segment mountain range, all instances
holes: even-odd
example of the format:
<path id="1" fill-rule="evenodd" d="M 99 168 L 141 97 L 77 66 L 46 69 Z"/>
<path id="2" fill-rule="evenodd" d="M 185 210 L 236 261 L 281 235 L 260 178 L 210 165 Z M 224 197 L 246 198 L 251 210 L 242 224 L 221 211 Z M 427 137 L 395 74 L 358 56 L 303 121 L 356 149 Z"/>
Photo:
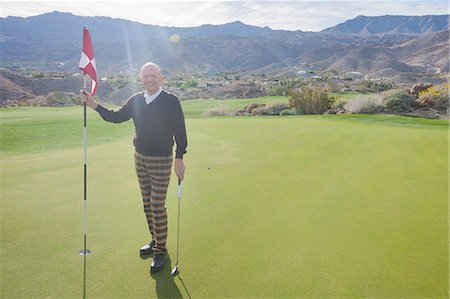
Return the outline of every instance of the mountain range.
<path id="1" fill-rule="evenodd" d="M 125 20 L 106 17 L 83 17 L 57 11 L 27 18 L 13 17 L 0 18 L 0 29 L 1 67 L 26 67 L 47 70 L 76 71 L 81 51 L 81 39 L 82 29 L 85 25 L 91 32 L 97 64 L 100 75 L 112 74 L 120 71 L 135 73 L 145 61 L 154 61 L 163 66 L 165 73 L 171 75 L 180 73 L 213 74 L 222 72 L 261 73 L 277 75 L 295 74 L 302 70 L 350 72 L 358 72 L 372 76 L 394 78 L 408 74 L 421 74 L 429 72 L 449 73 L 449 15 L 407 16 L 380 16 L 374 17 L 360 16 L 319 32 L 276 30 L 266 27 L 251 26 L 238 21 L 221 25 L 205 25 L 189 28 L 155 26 Z"/>

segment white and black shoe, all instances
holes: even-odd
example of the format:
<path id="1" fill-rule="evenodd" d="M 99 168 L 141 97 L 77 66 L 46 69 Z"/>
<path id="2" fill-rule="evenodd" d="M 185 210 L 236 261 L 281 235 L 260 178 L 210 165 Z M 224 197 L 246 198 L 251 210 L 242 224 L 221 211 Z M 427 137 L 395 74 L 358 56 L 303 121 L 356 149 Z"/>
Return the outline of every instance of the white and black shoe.
<path id="1" fill-rule="evenodd" d="M 153 253 L 153 248 L 155 244 L 155 241 L 152 240 L 151 242 L 141 247 L 139 252 L 141 256 L 142 255 L 152 255 Z"/>
<path id="2" fill-rule="evenodd" d="M 163 269 L 165 262 L 165 254 L 155 254 L 152 262 L 150 268 L 151 273 L 155 273 L 158 272 Z"/>

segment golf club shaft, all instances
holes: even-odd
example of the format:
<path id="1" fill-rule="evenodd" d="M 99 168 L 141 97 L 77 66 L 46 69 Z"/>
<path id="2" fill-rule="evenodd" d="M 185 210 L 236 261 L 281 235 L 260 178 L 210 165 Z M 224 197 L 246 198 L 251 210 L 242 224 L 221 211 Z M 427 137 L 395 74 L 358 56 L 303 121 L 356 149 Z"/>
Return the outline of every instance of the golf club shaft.
<path id="1" fill-rule="evenodd" d="M 176 263 L 178 266 L 179 256 L 179 244 L 180 226 L 180 211 L 181 193 L 181 181 L 182 180 L 178 179 L 178 216 L 177 233 L 177 252 Z"/>

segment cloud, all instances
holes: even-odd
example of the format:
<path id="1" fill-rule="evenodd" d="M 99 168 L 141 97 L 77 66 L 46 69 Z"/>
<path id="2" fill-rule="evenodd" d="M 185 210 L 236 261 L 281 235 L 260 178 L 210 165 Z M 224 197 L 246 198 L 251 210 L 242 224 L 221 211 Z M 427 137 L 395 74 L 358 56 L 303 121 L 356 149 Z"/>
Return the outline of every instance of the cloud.
<path id="1" fill-rule="evenodd" d="M 2 18 L 10 15 L 26 17 L 56 10 L 84 16 L 106 16 L 131 20 L 147 24 L 181 27 L 199 26 L 205 24 L 222 24 L 239 20 L 247 24 L 259 26 L 267 26 L 273 29 L 278 29 L 312 31 L 318 31 L 356 17 L 360 15 L 372 16 L 383 15 L 412 15 L 449 14 L 449 3 L 445 0 L 430 0 L 426 1 L 412 0 L 381 1 L 371 0 L 355 1 L 351 0 L 305 1 L 256 1 L 251 1 L 108 1 L 2 1 Z"/>

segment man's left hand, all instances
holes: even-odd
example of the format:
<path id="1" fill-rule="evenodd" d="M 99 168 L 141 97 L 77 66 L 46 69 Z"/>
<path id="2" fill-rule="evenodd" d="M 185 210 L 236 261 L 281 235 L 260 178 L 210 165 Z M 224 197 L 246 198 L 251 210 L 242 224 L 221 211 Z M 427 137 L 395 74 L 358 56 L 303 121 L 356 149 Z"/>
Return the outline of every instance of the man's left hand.
<path id="1" fill-rule="evenodd" d="M 176 158 L 175 161 L 174 168 L 176 176 L 178 177 L 180 181 L 184 179 L 185 167 L 183 160 L 183 159 Z"/>

